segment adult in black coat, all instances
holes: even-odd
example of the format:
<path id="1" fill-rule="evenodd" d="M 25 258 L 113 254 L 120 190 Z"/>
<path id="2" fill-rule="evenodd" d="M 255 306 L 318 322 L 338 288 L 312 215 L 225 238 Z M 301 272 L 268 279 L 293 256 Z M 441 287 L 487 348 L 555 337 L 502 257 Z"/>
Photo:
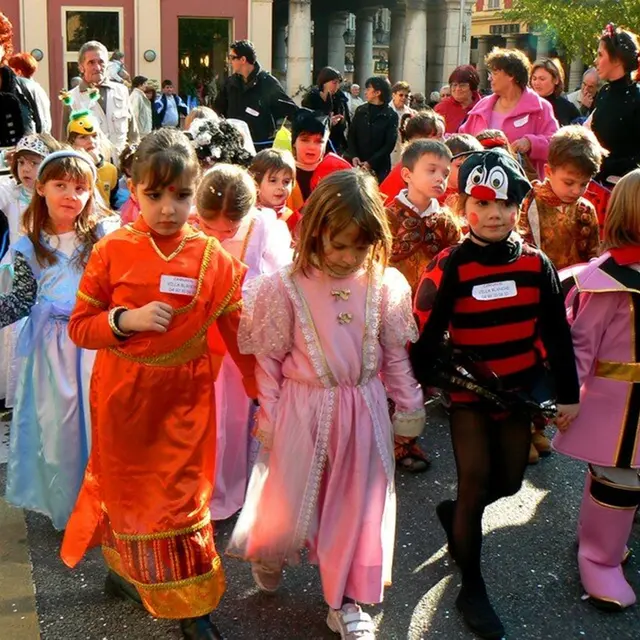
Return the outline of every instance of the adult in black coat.
<path id="1" fill-rule="evenodd" d="M 542 58 L 535 62 L 531 70 L 530 79 L 531 88 L 541 97 L 546 99 L 553 107 L 554 115 L 560 126 L 565 126 L 575 122 L 582 116 L 578 108 L 563 95 L 564 83 L 564 73 L 560 62 L 549 58 Z"/>
<path id="2" fill-rule="evenodd" d="M 609 24 L 600 39 L 595 65 L 601 80 L 608 81 L 607 85 L 600 90 L 596 99 L 596 106 L 591 118 L 591 128 L 602 146 L 609 151 L 609 155 L 603 159 L 601 170 L 596 179 L 610 188 L 615 180 L 640 166 L 640 88 L 636 80 L 632 76 L 638 73 L 639 38 L 634 33 L 615 27 Z"/>
<path id="3" fill-rule="evenodd" d="M 341 155 L 345 152 L 347 146 L 346 133 L 350 120 L 347 98 L 339 88 L 343 78 L 337 69 L 330 67 L 324 67 L 318 75 L 316 85 L 303 97 L 302 106 L 315 112 L 319 112 L 328 116 L 330 125 L 329 150 Z"/>
<path id="4" fill-rule="evenodd" d="M 277 120 L 293 116 L 299 107 L 288 97 L 278 80 L 268 72 L 262 69 L 256 58 L 256 52 L 252 43 L 246 39 L 231 44 L 229 60 L 233 73 L 227 80 L 215 100 L 214 107 L 219 115 L 244 121 L 248 126 L 257 149 L 271 147 L 276 132 Z"/>
<path id="5" fill-rule="evenodd" d="M 386 78 L 375 76 L 367 80 L 365 86 L 365 96 L 367 103 L 361 106 L 356 110 L 349 130 L 347 158 L 355 167 L 362 166 L 375 174 L 379 182 L 382 182 L 391 169 L 391 160 L 390 155 L 396 144 L 399 123 L 397 114 L 389 104 L 391 97 L 391 85 Z"/>

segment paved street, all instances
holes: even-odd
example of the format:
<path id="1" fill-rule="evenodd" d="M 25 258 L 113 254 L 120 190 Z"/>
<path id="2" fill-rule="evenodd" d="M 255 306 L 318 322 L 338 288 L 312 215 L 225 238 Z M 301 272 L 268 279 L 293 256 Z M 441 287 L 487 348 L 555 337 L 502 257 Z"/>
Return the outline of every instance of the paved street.
<path id="1" fill-rule="evenodd" d="M 582 601 L 575 560 L 574 532 L 582 486 L 582 466 L 555 455 L 529 470 L 524 488 L 518 495 L 494 505 L 486 514 L 485 574 L 494 603 L 506 626 L 508 638 L 520 640 L 554 639 L 629 640 L 640 638 L 640 605 L 622 614 L 606 616 Z M 74 571 L 67 570 L 57 556 L 61 535 L 53 530 L 45 518 L 8 508 L 0 499 L 0 640 L 31 640 L 39 636 L 45 640 L 179 640 L 176 623 L 155 620 L 121 602 L 107 599 L 102 592 L 105 570 L 97 550 Z M 384 605 L 369 609 L 377 622 L 379 640 L 435 638 L 453 640 L 474 638 L 462 625 L 453 604 L 460 580 L 443 548 L 444 537 L 435 519 L 434 506 L 453 492 L 455 472 L 444 416 L 434 415 L 426 439 L 433 456 L 433 468 L 423 476 L 398 475 L 399 510 L 393 586 L 388 590 Z M 257 593 L 246 564 L 226 559 L 228 589 L 216 618 L 230 640 L 268 639 L 315 640 L 336 638 L 324 625 L 325 612 L 318 577 L 313 567 L 305 566 L 287 570 L 283 590 L 273 598 Z M 637 553 L 626 568 L 627 576 L 640 594 L 640 534 L 635 535 Z M 233 522 L 220 523 L 216 537 L 220 550 L 225 547 Z M 3 493 L 7 465 L 0 464 L 0 486 Z"/>

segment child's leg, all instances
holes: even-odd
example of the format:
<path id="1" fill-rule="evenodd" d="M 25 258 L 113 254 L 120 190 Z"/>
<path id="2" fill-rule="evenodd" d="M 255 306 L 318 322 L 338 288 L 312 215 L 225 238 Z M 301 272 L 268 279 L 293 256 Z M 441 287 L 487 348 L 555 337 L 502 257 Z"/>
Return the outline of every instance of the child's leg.
<path id="1" fill-rule="evenodd" d="M 485 507 L 489 500 L 491 477 L 491 434 L 488 426 L 489 416 L 474 410 L 454 408 L 451 413 L 451 434 L 458 476 L 458 491 L 453 513 L 452 540 L 455 551 L 455 557 L 462 574 L 462 587 L 455 603 L 469 627 L 481 637 L 490 638 L 501 638 L 504 634 L 504 628 L 489 601 L 481 571 L 482 518 Z"/>

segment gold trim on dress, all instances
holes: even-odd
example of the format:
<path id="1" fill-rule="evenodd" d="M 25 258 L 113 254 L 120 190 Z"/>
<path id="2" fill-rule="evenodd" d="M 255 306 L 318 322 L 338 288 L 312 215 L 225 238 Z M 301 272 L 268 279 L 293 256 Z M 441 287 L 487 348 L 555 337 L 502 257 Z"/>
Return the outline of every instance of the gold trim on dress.
<path id="1" fill-rule="evenodd" d="M 239 274 L 235 278 L 231 287 L 219 305 L 194 336 L 185 341 L 181 346 L 167 353 L 144 357 L 136 356 L 127 353 L 116 347 L 109 347 L 109 350 L 117 356 L 130 361 L 140 364 L 155 366 L 176 366 L 190 361 L 206 353 L 206 342 L 204 338 L 209 328 L 221 314 L 225 311 L 231 299 L 241 282 L 243 274 Z M 195 345 L 202 348 L 201 353 L 197 354 L 195 349 L 188 351 Z M 198 341 L 202 342 L 198 346 Z M 188 355 L 184 355 L 186 351 Z"/>
<path id="2" fill-rule="evenodd" d="M 241 299 L 234 303 L 229 305 L 222 311 L 220 315 L 226 315 L 230 313 L 232 313 L 238 310 L 243 308 L 244 304 L 243 300 Z"/>
<path id="3" fill-rule="evenodd" d="M 596 361 L 595 376 L 627 382 L 636 383 L 640 382 L 640 363 L 635 362 L 631 363 L 620 362 L 601 360 Z"/>
<path id="4" fill-rule="evenodd" d="M 206 274 L 206 272 L 211 262 L 211 257 L 215 241 L 213 238 L 208 238 L 206 244 L 201 264 L 197 282 L 196 290 L 192 299 L 187 305 L 177 308 L 173 310 L 173 315 L 181 315 L 193 309 L 200 295 Z"/>
<path id="5" fill-rule="evenodd" d="M 137 235 L 148 238 L 153 248 L 159 257 L 166 262 L 170 261 L 178 255 L 184 248 L 187 242 L 201 236 L 200 231 L 195 231 L 192 227 L 188 227 L 190 231 L 194 231 L 194 233 L 187 233 L 183 238 L 176 249 L 168 257 L 163 253 L 157 245 L 151 233 L 138 230 L 130 223 L 125 228 Z"/>
<path id="6" fill-rule="evenodd" d="M 255 226 L 256 218 L 254 217 L 251 221 L 248 229 L 244 239 L 240 255 L 240 261 L 244 263 L 245 261 L 245 257 L 251 235 Z"/>
<path id="7" fill-rule="evenodd" d="M 124 534 L 118 533 L 111 529 L 113 535 L 115 539 L 125 541 L 145 541 L 161 539 L 165 539 L 182 535 L 193 533 L 209 525 L 211 521 L 211 517 L 209 513 L 207 516 L 200 521 L 188 527 L 176 530 L 164 531 L 155 533 L 143 534 Z"/>
<path id="8" fill-rule="evenodd" d="M 76 297 L 86 303 L 92 306 L 105 310 L 108 308 L 108 304 L 94 298 L 86 294 L 80 290 L 77 290 Z"/>

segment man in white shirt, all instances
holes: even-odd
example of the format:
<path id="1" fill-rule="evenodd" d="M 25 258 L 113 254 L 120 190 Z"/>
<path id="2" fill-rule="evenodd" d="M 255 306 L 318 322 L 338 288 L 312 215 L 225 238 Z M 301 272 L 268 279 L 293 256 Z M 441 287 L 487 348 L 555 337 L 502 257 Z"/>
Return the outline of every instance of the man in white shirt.
<path id="1" fill-rule="evenodd" d="M 360 96 L 360 85 L 353 83 L 350 88 L 348 99 L 348 105 L 349 113 L 352 118 L 356 109 L 363 104 L 364 104 L 364 100 Z"/>
<path id="2" fill-rule="evenodd" d="M 132 90 L 129 99 L 130 108 L 133 116 L 137 123 L 139 134 L 143 136 L 152 131 L 152 105 L 144 92 L 146 84 L 149 79 L 144 76 L 135 76 L 132 82 Z"/>
<path id="3" fill-rule="evenodd" d="M 400 128 L 405 114 L 415 114 L 414 110 L 410 108 L 409 104 L 411 95 L 410 85 L 404 81 L 398 81 L 392 87 L 392 99 L 390 105 L 398 116 L 399 129 L 397 141 L 391 156 L 391 162 L 394 167 L 400 160 L 402 153 L 403 145 L 400 133 Z"/>
<path id="4" fill-rule="evenodd" d="M 583 73 L 581 88 L 571 93 L 567 94 L 566 98 L 578 108 L 582 116 L 588 116 L 592 112 L 595 102 L 595 98 L 600 86 L 600 82 L 598 74 L 595 68 L 591 67 Z"/>

